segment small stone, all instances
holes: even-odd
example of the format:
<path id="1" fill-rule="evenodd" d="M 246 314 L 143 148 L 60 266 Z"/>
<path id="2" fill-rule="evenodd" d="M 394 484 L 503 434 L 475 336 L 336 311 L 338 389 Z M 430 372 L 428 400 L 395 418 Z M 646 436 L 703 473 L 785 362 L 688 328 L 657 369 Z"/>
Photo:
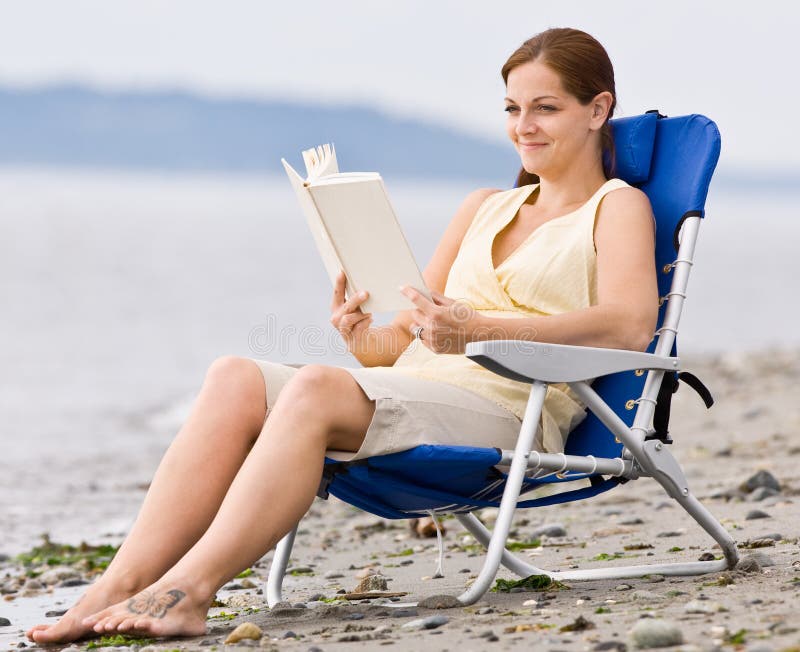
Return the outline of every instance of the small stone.
<path id="1" fill-rule="evenodd" d="M 656 538 L 663 538 L 676 537 L 683 536 L 684 532 L 680 531 L 666 531 L 656 534 Z"/>
<path id="2" fill-rule="evenodd" d="M 56 588 L 65 588 L 84 585 L 88 584 L 89 582 L 79 577 L 62 580 L 55 585 Z"/>
<path id="3" fill-rule="evenodd" d="M 73 568 L 65 566 L 57 566 L 47 570 L 38 576 L 38 580 L 47 586 L 54 585 L 63 580 L 76 579 L 80 579 L 80 573 Z"/>
<path id="4" fill-rule="evenodd" d="M 290 630 L 286 632 L 285 632 L 282 637 L 283 639 L 294 638 L 298 638 L 297 634 Z"/>
<path id="5" fill-rule="evenodd" d="M 660 601 L 664 600 L 664 596 L 654 592 L 643 590 L 636 590 L 630 595 L 634 600 L 651 601 Z"/>
<path id="6" fill-rule="evenodd" d="M 253 623 L 245 622 L 236 627 L 225 640 L 224 643 L 226 645 L 239 642 L 246 639 L 259 641 L 263 634 L 262 629 Z"/>
<path id="7" fill-rule="evenodd" d="M 342 620 L 350 620 L 354 621 L 357 620 L 361 620 L 365 617 L 363 613 L 355 612 L 353 613 L 349 613 L 342 616 Z"/>
<path id="8" fill-rule="evenodd" d="M 33 579 L 28 579 L 25 583 L 23 587 L 25 589 L 40 590 L 45 588 L 44 584 L 38 580 L 31 578 Z"/>
<path id="9" fill-rule="evenodd" d="M 371 575 L 376 575 L 380 572 L 374 567 L 370 566 L 359 570 L 354 576 L 358 579 L 362 579 L 366 578 Z"/>
<path id="10" fill-rule="evenodd" d="M 713 553 L 709 552 L 704 552 L 699 556 L 698 561 L 714 561 L 715 557 Z"/>
<path id="11" fill-rule="evenodd" d="M 325 572 L 323 576 L 326 579 L 336 579 L 344 577 L 344 574 L 338 571 L 332 570 Z"/>
<path id="12" fill-rule="evenodd" d="M 536 528 L 529 534 L 530 538 L 534 539 L 541 536 L 551 537 L 552 538 L 563 537 L 567 535 L 566 529 L 562 524 L 556 523 L 554 524 L 547 524 Z"/>
<path id="13" fill-rule="evenodd" d="M 308 574 L 313 574 L 314 570 L 309 566 L 296 566 L 287 568 L 286 573 L 287 575 Z"/>
<path id="14" fill-rule="evenodd" d="M 775 541 L 780 541 L 784 540 L 785 537 L 780 533 L 767 533 L 769 534 L 764 534 L 759 536 L 759 539 L 771 539 Z"/>
<path id="15" fill-rule="evenodd" d="M 495 609 L 492 607 L 481 607 L 477 612 L 478 615 L 485 615 L 493 613 L 495 613 Z"/>
<path id="16" fill-rule="evenodd" d="M 756 573 L 761 572 L 761 566 L 755 558 L 751 555 L 748 555 L 741 558 L 737 564 L 736 569 L 743 572 L 748 573 Z"/>
<path id="17" fill-rule="evenodd" d="M 53 610 L 47 611 L 44 616 L 48 618 L 53 617 L 60 617 L 64 615 L 67 611 L 66 609 L 62 610 Z"/>
<path id="18" fill-rule="evenodd" d="M 620 584 L 615 587 L 616 592 L 617 591 L 624 591 L 631 590 L 632 586 L 628 584 Z"/>
<path id="19" fill-rule="evenodd" d="M 688 614 L 712 614 L 719 611 L 719 605 L 707 601 L 694 600 L 687 602 L 684 606 L 684 612 Z"/>
<path id="20" fill-rule="evenodd" d="M 443 594 L 430 596 L 418 602 L 418 607 L 432 609 L 448 609 L 461 607 L 462 605 L 456 597 L 449 595 Z"/>
<path id="21" fill-rule="evenodd" d="M 620 641 L 603 641 L 598 643 L 592 648 L 592 652 L 627 652 L 627 645 Z"/>
<path id="22" fill-rule="evenodd" d="M 751 510 L 746 514 L 745 520 L 753 520 L 767 518 L 771 518 L 770 514 L 767 513 L 761 510 Z"/>
<path id="23" fill-rule="evenodd" d="M 418 611 L 414 608 L 397 608 L 390 611 L 390 616 L 396 618 L 413 617 L 418 616 Z"/>
<path id="24" fill-rule="evenodd" d="M 320 593 L 315 593 L 317 594 L 313 594 L 309 599 L 309 602 L 315 602 L 324 600 L 326 597 L 324 594 Z"/>
<path id="25" fill-rule="evenodd" d="M 747 556 L 751 557 L 763 568 L 777 565 L 774 559 L 765 553 L 760 551 L 756 551 Z"/>
<path id="26" fill-rule="evenodd" d="M 252 589 L 257 588 L 258 585 L 250 579 L 248 578 L 243 578 L 240 583 L 243 589 Z"/>
<path id="27" fill-rule="evenodd" d="M 760 470 L 740 485 L 739 490 L 746 493 L 749 493 L 760 487 L 766 487 L 775 490 L 776 492 L 780 492 L 781 488 L 780 484 L 773 474 L 766 470 Z"/>
<path id="28" fill-rule="evenodd" d="M 631 639 L 636 646 L 640 648 L 655 648 L 679 645 L 683 644 L 683 636 L 679 627 L 672 622 L 660 619 L 646 618 L 638 621 L 634 626 L 630 632 Z"/>
<path id="29" fill-rule="evenodd" d="M 449 620 L 448 616 L 440 615 L 435 615 L 429 617 L 410 621 L 402 625 L 402 629 L 413 630 L 434 629 L 446 624 Z"/>
<path id="30" fill-rule="evenodd" d="M 388 589 L 387 580 L 385 576 L 374 574 L 366 577 L 357 585 L 353 592 L 354 593 L 366 593 L 376 591 L 387 591 Z"/>
<path id="31" fill-rule="evenodd" d="M 621 525 L 631 526 L 632 525 L 639 525 L 644 523 L 644 522 L 641 518 L 637 517 L 629 519 L 619 521 Z"/>
<path id="32" fill-rule="evenodd" d="M 647 576 L 647 581 L 651 583 L 658 583 L 663 582 L 665 581 L 665 577 L 663 575 L 657 574 L 651 574 Z"/>
<path id="33" fill-rule="evenodd" d="M 749 499 L 756 502 L 761 501 L 767 498 L 778 495 L 781 493 L 769 487 L 759 487 L 750 493 L 748 496 Z"/>
<path id="34" fill-rule="evenodd" d="M 6 618 L 0 617 L 0 627 L 10 626 L 11 625 L 11 621 Z"/>

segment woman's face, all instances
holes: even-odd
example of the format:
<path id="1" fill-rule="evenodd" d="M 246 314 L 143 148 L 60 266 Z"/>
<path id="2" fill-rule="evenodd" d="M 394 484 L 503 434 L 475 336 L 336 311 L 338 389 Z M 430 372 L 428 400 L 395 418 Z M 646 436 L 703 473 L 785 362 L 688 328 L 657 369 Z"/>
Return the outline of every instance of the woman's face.
<path id="1" fill-rule="evenodd" d="M 507 119 L 507 132 L 519 154 L 525 170 L 545 178 L 557 176 L 582 156 L 599 158 L 599 130 L 605 121 L 605 116 L 610 105 L 611 93 L 602 93 L 586 106 L 580 104 L 576 98 L 565 91 L 557 74 L 548 66 L 538 61 L 534 61 L 517 66 L 508 74 L 506 103 Z"/>

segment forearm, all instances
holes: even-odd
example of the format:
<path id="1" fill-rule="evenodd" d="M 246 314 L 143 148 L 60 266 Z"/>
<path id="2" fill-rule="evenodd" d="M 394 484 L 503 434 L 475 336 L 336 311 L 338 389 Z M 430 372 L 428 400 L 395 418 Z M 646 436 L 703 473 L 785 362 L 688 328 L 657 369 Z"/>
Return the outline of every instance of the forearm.
<path id="1" fill-rule="evenodd" d="M 392 366 L 397 359 L 413 338 L 406 328 L 398 325 L 385 325 L 387 326 L 371 327 L 366 330 L 359 343 L 352 348 L 351 352 L 364 367 L 387 366 Z"/>
<path id="2" fill-rule="evenodd" d="M 606 305 L 598 305 L 575 311 L 554 315 L 517 318 L 501 318 L 481 315 L 479 328 L 473 333 L 473 340 L 501 339 L 516 340 L 527 340 L 540 342 L 645 351 L 653 335 L 653 326 L 648 318 L 643 315 L 632 314 L 626 306 Z"/>

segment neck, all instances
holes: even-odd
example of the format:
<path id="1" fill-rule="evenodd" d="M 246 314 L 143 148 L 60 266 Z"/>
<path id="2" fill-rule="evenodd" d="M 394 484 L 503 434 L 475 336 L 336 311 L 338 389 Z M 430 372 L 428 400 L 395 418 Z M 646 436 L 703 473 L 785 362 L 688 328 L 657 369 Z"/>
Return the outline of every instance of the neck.
<path id="1" fill-rule="evenodd" d="M 591 163 L 582 165 L 574 163 L 559 173 L 540 175 L 540 186 L 536 203 L 543 207 L 561 207 L 584 202 L 596 192 L 607 180 L 603 170 L 601 161 L 595 158 Z"/>

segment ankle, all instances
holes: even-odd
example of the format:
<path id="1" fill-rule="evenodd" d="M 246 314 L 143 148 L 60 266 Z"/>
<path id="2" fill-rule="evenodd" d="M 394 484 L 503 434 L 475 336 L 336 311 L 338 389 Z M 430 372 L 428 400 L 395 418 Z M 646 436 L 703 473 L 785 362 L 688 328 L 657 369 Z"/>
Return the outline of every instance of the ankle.
<path id="1" fill-rule="evenodd" d="M 150 582 L 140 574 L 129 570 L 117 570 L 109 567 L 101 576 L 97 582 L 101 581 L 116 591 L 130 595 L 137 593 L 148 586 Z"/>

